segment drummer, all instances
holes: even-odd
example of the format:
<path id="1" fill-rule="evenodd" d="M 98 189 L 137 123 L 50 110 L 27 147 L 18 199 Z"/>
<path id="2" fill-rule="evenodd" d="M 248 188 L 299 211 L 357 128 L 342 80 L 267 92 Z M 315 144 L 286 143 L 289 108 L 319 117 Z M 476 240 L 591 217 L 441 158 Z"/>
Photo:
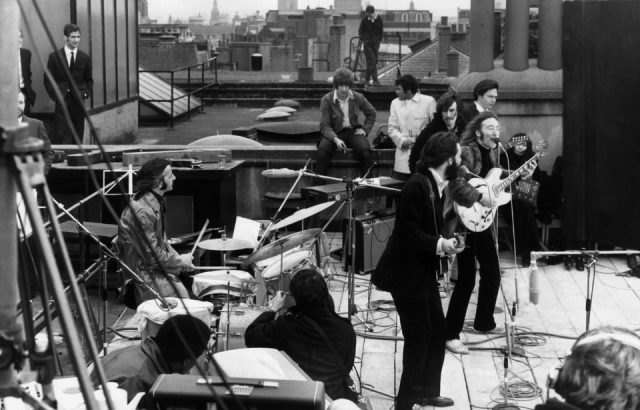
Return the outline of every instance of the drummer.
<path id="1" fill-rule="evenodd" d="M 162 158 L 151 158 L 139 169 L 135 195 L 123 212 L 119 223 L 117 244 L 125 263 L 138 273 L 144 284 L 134 278 L 136 305 L 145 300 L 154 299 L 155 295 L 148 288 L 153 288 L 163 297 L 171 297 L 189 298 L 188 291 L 178 278 L 180 271 L 194 271 L 191 254 L 179 254 L 166 242 L 165 223 L 166 208 L 164 195 L 173 189 L 175 178 L 169 161 Z"/>
<path id="2" fill-rule="evenodd" d="M 354 362 L 356 337 L 352 326 L 348 319 L 336 315 L 333 299 L 330 295 L 326 283 L 320 273 L 314 269 L 302 269 L 294 276 L 290 284 L 290 290 L 296 304 L 288 313 L 276 318 L 276 313 L 284 308 L 287 296 L 281 291 L 271 300 L 268 311 L 264 312 L 250 324 L 245 333 L 245 342 L 247 347 L 262 347 L 275 348 L 285 352 L 314 380 L 324 382 L 326 393 L 334 400 L 342 398 L 356 400 L 347 384 L 347 379 Z"/>

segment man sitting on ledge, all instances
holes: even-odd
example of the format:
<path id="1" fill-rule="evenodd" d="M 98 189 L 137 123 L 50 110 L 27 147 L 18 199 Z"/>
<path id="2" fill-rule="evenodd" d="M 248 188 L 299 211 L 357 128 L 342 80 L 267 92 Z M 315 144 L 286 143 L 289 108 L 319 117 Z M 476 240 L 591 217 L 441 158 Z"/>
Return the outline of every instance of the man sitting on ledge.
<path id="1" fill-rule="evenodd" d="M 363 95 L 350 89 L 353 84 L 353 73 L 345 68 L 340 68 L 335 71 L 333 78 L 334 91 L 328 93 L 322 97 L 320 107 L 321 116 L 320 123 L 321 137 L 317 145 L 318 150 L 315 170 L 318 174 L 327 175 L 330 167 L 330 161 L 337 148 L 344 152 L 348 147 L 353 150 L 360 163 L 360 175 L 363 176 L 373 163 L 372 151 L 367 137 L 375 123 L 376 117 L 376 110 Z M 359 123 L 358 112 L 363 112 L 365 119 L 363 124 Z"/>

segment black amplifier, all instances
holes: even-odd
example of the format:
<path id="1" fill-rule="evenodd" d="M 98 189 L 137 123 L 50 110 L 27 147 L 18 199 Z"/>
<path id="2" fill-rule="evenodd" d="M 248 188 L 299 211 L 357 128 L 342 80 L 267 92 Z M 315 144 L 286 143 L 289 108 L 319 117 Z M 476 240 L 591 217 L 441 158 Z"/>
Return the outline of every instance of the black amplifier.
<path id="1" fill-rule="evenodd" d="M 229 388 L 222 384 L 220 379 L 210 379 L 206 381 L 199 376 L 194 375 L 162 374 L 158 378 L 150 390 L 152 396 L 162 409 L 178 407 L 198 406 L 208 403 L 216 403 L 216 396 L 232 409 L 237 408 L 232 392 L 243 404 L 248 409 L 265 410 L 288 409 L 311 410 L 324 410 L 325 398 L 324 386 L 322 382 L 302 380 L 265 380 L 246 378 L 228 378 Z"/>
<path id="2" fill-rule="evenodd" d="M 385 248 L 393 230 L 395 219 L 395 213 L 382 216 L 368 215 L 355 216 L 354 220 L 355 242 L 355 272 L 361 274 L 366 274 L 374 270 Z M 343 225 L 343 243 L 346 243 L 346 226 L 349 219 L 345 219 Z M 347 259 L 344 265 L 350 265 L 351 260 Z M 348 255 L 348 251 L 342 254 Z"/>

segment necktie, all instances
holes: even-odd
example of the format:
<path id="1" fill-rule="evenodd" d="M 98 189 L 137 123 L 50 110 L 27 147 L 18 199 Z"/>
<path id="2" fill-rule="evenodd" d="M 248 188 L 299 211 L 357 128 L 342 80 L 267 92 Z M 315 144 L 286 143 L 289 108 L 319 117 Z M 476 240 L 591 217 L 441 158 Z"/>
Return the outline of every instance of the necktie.
<path id="1" fill-rule="evenodd" d="M 75 64 L 74 53 L 75 52 L 71 51 L 70 60 L 69 69 L 72 73 Z"/>

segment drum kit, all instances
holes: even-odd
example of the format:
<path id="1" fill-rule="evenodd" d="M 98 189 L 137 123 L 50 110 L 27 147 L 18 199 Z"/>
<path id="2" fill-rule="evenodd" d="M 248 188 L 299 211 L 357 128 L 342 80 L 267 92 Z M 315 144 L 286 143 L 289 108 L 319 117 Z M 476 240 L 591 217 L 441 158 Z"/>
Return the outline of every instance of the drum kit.
<path id="1" fill-rule="evenodd" d="M 225 323 L 225 329 L 222 333 L 224 341 L 223 346 L 218 346 L 219 350 L 228 350 L 231 338 L 232 347 L 237 348 L 235 338 L 240 337 L 243 344 L 244 329 L 266 308 L 254 305 L 253 301 L 257 292 L 257 302 L 265 303 L 267 294 L 273 295 L 279 290 L 288 291 L 290 281 L 300 269 L 316 266 L 312 258 L 311 246 L 304 247 L 304 244 L 317 240 L 321 232 L 321 228 L 313 228 L 287 235 L 257 249 L 243 260 L 241 267 L 245 269 L 252 267 L 256 273 L 256 279 L 246 270 L 236 270 L 226 265 L 228 252 L 253 248 L 249 242 L 227 237 L 223 234 L 221 238 L 198 241 L 194 247 L 206 250 L 222 252 L 223 266 L 195 267 L 199 270 L 208 270 L 194 275 L 192 289 L 198 299 L 211 299 L 221 313 L 220 324 Z M 336 201 L 328 202 L 300 210 L 272 226 L 272 230 L 280 229 L 308 218 L 332 206 Z M 231 308 L 233 298 L 239 299 L 242 307 Z M 259 294 L 265 295 L 260 301 Z"/>
<path id="2" fill-rule="evenodd" d="M 266 296 L 281 291 L 288 292 L 290 283 L 296 273 L 305 268 L 312 268 L 316 266 L 312 259 L 311 246 L 303 245 L 310 242 L 316 243 L 321 234 L 346 204 L 350 218 L 346 239 L 349 250 L 351 245 L 353 228 L 351 218 L 353 214 L 352 204 L 354 187 L 360 185 L 395 191 L 399 190 L 371 185 L 359 180 L 333 178 L 307 172 L 310 158 L 301 170 L 286 173 L 298 176 L 254 249 L 250 242 L 226 237 L 224 231 L 221 238 L 200 241 L 202 233 L 194 246 L 206 250 L 223 252 L 223 267 L 205 267 L 210 271 L 195 275 L 193 289 L 198 298 L 226 293 L 226 307 L 221 310 L 222 316 L 220 323 L 226 323 L 224 349 L 228 350 L 231 333 L 231 295 L 238 296 L 248 302 L 248 312 L 241 308 L 234 309 L 234 315 L 249 318 L 253 321 L 264 307 L 255 307 L 253 303 L 254 298 L 260 304 L 266 303 Z M 279 215 L 302 176 L 309 176 L 335 182 L 346 182 L 347 194 L 344 201 L 330 201 L 299 210 L 289 216 L 278 221 Z M 340 205 L 323 228 L 308 229 L 285 236 L 266 245 L 262 244 L 273 232 L 306 219 L 330 208 L 339 202 Z M 252 253 L 242 262 L 241 267 L 246 270 L 233 270 L 226 266 L 227 252 L 253 248 Z M 233 332 L 233 336 L 241 336 L 240 342 L 244 343 L 244 331 L 251 322 L 244 320 Z M 351 272 L 349 285 L 349 306 L 353 305 L 353 272 Z M 245 271 L 251 266 L 254 268 L 255 278 Z M 292 306 L 290 300 L 285 307 Z M 349 317 L 352 311 L 350 306 Z M 354 266 L 353 260 L 350 266 Z"/>

